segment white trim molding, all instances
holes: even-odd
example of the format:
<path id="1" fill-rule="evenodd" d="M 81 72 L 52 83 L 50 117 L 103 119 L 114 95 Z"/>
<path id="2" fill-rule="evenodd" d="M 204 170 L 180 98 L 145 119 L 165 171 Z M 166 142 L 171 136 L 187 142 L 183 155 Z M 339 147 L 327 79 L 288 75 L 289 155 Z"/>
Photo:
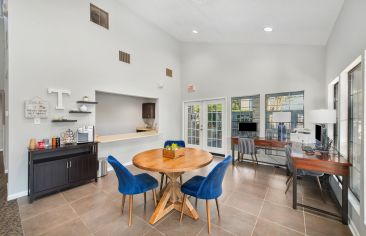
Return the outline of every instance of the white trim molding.
<path id="1" fill-rule="evenodd" d="M 28 195 L 28 191 L 20 191 L 22 192 L 15 193 L 7 196 L 7 199 L 8 201 L 13 200 L 18 198 L 23 197 Z"/>
<path id="2" fill-rule="evenodd" d="M 349 224 L 348 226 L 353 236 L 360 236 L 360 234 L 358 230 L 357 229 L 357 228 L 352 220 L 353 219 L 349 219 Z"/>

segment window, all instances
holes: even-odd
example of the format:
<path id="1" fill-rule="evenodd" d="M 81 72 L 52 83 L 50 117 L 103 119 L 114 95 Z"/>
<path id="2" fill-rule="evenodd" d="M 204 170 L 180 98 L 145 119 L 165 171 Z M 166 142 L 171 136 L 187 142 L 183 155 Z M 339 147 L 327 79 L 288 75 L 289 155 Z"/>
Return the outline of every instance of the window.
<path id="1" fill-rule="evenodd" d="M 107 29 L 109 28 L 109 14 L 105 11 L 92 4 L 90 4 L 90 20 L 95 23 Z"/>
<path id="2" fill-rule="evenodd" d="M 291 112 L 291 123 L 285 123 L 286 129 L 289 134 L 292 129 L 297 128 L 304 127 L 304 91 L 298 91 L 296 92 L 292 92 L 272 94 L 267 94 L 265 99 L 266 105 L 266 122 L 265 126 L 266 130 L 266 137 L 271 138 L 277 138 L 277 131 L 278 123 L 274 122 L 272 118 L 273 116 L 273 112 Z"/>
<path id="3" fill-rule="evenodd" d="M 334 84 L 333 93 L 333 107 L 336 111 L 336 122 L 333 127 L 333 144 L 336 150 L 339 151 L 339 113 L 339 82 L 338 82 Z"/>
<path id="4" fill-rule="evenodd" d="M 362 140 L 363 132 L 362 128 L 363 124 L 363 94 L 362 67 L 360 63 L 353 69 L 348 73 L 348 151 L 347 149 L 349 161 L 353 164 L 350 173 L 350 189 L 358 200 L 360 199 L 361 159 L 362 157 Z"/>
<path id="5" fill-rule="evenodd" d="M 260 109 L 260 95 L 253 96 L 233 97 L 231 101 L 232 123 L 231 130 L 232 128 L 232 137 L 237 137 L 235 136 L 244 137 L 250 137 L 259 136 Z M 239 132 L 239 122 L 253 122 L 257 123 L 257 132 Z"/>

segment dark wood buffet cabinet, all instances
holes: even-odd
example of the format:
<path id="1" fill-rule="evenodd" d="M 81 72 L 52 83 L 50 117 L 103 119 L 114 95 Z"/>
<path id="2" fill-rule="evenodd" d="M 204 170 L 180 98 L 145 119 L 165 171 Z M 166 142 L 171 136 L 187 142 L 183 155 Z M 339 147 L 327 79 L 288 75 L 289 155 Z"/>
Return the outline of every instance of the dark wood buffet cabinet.
<path id="1" fill-rule="evenodd" d="M 98 143 L 91 143 L 66 145 L 59 147 L 53 148 L 37 149 L 28 151 L 28 194 L 30 202 L 39 197 L 48 194 L 86 183 L 92 180 L 97 181 L 98 161 Z"/>

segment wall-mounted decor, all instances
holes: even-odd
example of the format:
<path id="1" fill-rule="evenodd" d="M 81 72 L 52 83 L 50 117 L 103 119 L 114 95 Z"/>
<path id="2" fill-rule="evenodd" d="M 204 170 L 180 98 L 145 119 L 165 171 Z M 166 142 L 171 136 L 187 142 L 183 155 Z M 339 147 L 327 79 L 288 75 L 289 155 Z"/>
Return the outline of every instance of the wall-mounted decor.
<path id="1" fill-rule="evenodd" d="M 195 85 L 191 84 L 187 86 L 187 91 L 190 92 L 195 92 L 196 90 L 196 89 Z"/>
<path id="2" fill-rule="evenodd" d="M 121 51 L 119 51 L 119 60 L 126 63 L 130 64 L 130 57 L 131 57 L 129 53 Z"/>
<path id="3" fill-rule="evenodd" d="M 166 68 L 166 76 L 169 77 L 173 77 L 173 73 L 172 69 Z"/>
<path id="4" fill-rule="evenodd" d="M 43 119 L 48 118 L 48 114 L 49 108 L 48 102 L 39 97 L 38 97 L 33 98 L 33 99 L 25 101 L 25 118 L 32 119 L 37 118 L 41 118 Z"/>
<path id="5" fill-rule="evenodd" d="M 62 95 L 64 94 L 71 95 L 71 91 L 69 90 L 58 89 L 48 88 L 48 93 L 57 93 L 57 104 L 56 108 L 57 110 L 61 110 L 66 109 L 63 106 L 63 99 Z"/>
<path id="6" fill-rule="evenodd" d="M 95 23 L 107 29 L 109 29 L 109 15 L 107 12 L 92 4 L 90 4 L 90 20 Z"/>

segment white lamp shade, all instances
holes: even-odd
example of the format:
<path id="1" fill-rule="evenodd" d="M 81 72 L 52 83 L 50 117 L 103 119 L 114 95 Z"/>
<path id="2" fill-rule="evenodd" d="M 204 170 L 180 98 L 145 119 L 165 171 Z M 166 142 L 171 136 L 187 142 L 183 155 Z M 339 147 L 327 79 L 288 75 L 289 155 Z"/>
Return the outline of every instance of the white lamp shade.
<path id="1" fill-rule="evenodd" d="M 273 112 L 272 119 L 273 122 L 282 122 L 286 123 L 287 122 L 291 122 L 291 112 Z"/>
<path id="2" fill-rule="evenodd" d="M 309 119 L 311 123 L 320 124 L 332 124 L 336 123 L 336 110 L 328 109 L 320 109 L 318 110 L 314 110 L 310 111 L 310 119 Z"/>

